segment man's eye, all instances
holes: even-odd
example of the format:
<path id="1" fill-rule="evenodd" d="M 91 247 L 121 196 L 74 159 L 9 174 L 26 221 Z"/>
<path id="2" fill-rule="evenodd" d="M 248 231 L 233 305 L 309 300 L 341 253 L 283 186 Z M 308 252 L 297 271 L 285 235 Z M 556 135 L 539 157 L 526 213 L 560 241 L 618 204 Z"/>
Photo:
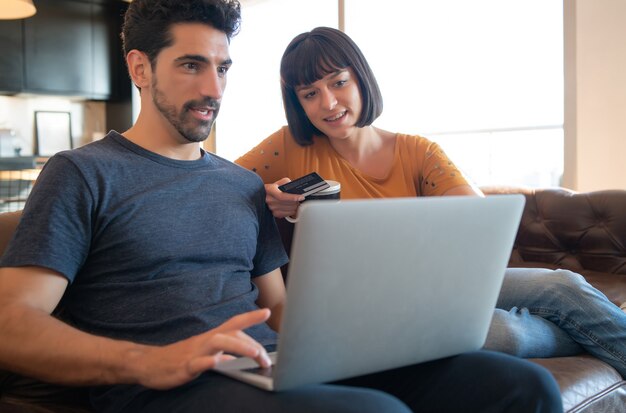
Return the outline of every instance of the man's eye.
<path id="1" fill-rule="evenodd" d="M 218 70 L 218 73 L 224 75 L 228 72 L 229 68 L 228 66 L 219 66 L 217 70 Z"/>
<path id="2" fill-rule="evenodd" d="M 198 69 L 198 64 L 194 62 L 189 62 L 184 64 L 183 63 L 183 67 L 187 70 L 192 71 L 197 71 Z"/>

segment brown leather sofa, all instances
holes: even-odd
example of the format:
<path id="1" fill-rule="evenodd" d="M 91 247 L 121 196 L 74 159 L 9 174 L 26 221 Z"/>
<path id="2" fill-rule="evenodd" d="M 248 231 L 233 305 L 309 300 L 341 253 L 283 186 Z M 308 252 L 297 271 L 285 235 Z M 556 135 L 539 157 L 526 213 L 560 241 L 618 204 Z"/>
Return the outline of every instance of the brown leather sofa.
<path id="1" fill-rule="evenodd" d="M 486 195 L 520 193 L 526 196 L 526 204 L 509 263 L 509 267 L 542 267 L 551 269 L 564 268 L 580 273 L 594 286 L 604 292 L 611 301 L 618 305 L 626 302 L 626 191 L 618 190 L 578 193 L 564 188 L 536 189 L 500 186 L 481 188 Z M 563 397 L 564 411 L 568 413 L 626 413 L 626 381 L 609 365 L 589 355 L 584 354 L 580 356 L 531 360 L 551 370 L 559 384 Z M 294 226 L 283 220 L 277 220 L 283 242 L 289 251 Z M 284 274 L 288 274 L 288 264 L 282 268 Z"/>
<path id="2" fill-rule="evenodd" d="M 613 190 L 578 193 L 563 188 L 545 189 L 531 189 L 507 187 L 489 187 L 481 189 L 487 194 L 523 193 L 526 198 L 526 204 L 509 264 L 510 267 L 540 267 L 569 269 L 582 275 L 594 286 L 599 289 L 613 302 L 618 305 L 626 302 L 626 190 Z M 626 381 L 609 365 L 589 355 L 532 360 L 547 368 L 553 373 L 561 389 L 565 411 L 573 413 L 626 412 Z"/>
<path id="3" fill-rule="evenodd" d="M 521 193 L 526 196 L 527 201 L 509 266 L 566 268 L 584 275 L 588 281 L 605 293 L 617 305 L 626 302 L 626 191 L 619 190 L 578 193 L 564 189 L 533 189 L 502 187 L 482 188 L 486 194 Z M 561 387 L 565 413 L 595 413 L 626 412 L 626 381 L 611 367 L 590 355 L 532 360 L 551 370 Z M 84 390 L 43 386 L 22 378 L 0 373 L 0 413 L 86 412 Z M 19 218 L 19 213 L 0 214 L 0 255 L 4 250 Z M 285 245 L 290 246 L 290 228 L 281 223 L 280 227 Z"/>

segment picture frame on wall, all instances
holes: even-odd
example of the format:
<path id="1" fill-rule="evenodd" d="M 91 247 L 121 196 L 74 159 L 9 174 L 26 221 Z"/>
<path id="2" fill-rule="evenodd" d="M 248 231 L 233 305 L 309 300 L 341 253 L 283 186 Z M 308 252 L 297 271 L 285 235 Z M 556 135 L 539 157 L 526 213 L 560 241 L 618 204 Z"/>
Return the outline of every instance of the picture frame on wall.
<path id="1" fill-rule="evenodd" d="M 49 157 L 63 150 L 68 150 L 73 148 L 71 132 L 71 116 L 70 112 L 60 111 L 35 111 L 35 155 L 43 157 Z"/>

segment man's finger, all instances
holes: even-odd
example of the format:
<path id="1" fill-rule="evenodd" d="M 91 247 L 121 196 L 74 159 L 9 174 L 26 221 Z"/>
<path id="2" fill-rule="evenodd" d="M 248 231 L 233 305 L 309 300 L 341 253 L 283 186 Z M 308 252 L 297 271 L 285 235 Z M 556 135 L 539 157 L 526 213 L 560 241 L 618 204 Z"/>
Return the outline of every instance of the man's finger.
<path id="1" fill-rule="evenodd" d="M 205 343 L 206 347 L 203 354 L 199 357 L 212 357 L 224 355 L 224 353 L 252 358 L 260 365 L 267 368 L 271 363 L 267 352 L 263 346 L 248 336 L 243 337 L 236 335 L 219 333 L 210 337 L 208 341 Z"/>
<path id="2" fill-rule="evenodd" d="M 244 330 L 254 325 L 259 324 L 268 320 L 271 314 L 269 309 L 263 308 L 265 309 L 261 309 L 240 314 L 231 318 L 213 330 L 215 332 L 221 332 L 233 330 Z"/>

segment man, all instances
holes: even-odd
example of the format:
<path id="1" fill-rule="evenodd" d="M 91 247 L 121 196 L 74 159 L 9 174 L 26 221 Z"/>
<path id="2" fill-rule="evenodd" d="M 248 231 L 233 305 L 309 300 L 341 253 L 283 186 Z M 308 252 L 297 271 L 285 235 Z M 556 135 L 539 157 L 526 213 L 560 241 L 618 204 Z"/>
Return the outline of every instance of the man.
<path id="1" fill-rule="evenodd" d="M 428 407 L 452 411 L 560 411 L 559 389 L 545 370 L 526 362 L 502 355 L 480 352 L 329 385 L 319 385 L 277 394 L 265 392 L 211 372 L 213 366 L 232 355 L 251 356 L 262 366 L 268 366 L 267 350 L 274 347 L 285 293 L 279 268 L 286 260 L 272 216 L 265 204 L 263 185 L 256 175 L 200 149 L 218 112 L 230 65 L 229 40 L 238 30 L 240 18 L 239 4 L 234 0 L 133 0 L 125 18 L 123 34 L 128 71 L 141 96 L 141 112 L 135 125 L 123 134 L 111 132 L 102 140 L 50 158 L 28 201 L 15 236 L 0 263 L 0 367 L 49 382 L 92 387 L 91 398 L 95 410 L 106 412 L 239 412 L 252 411 L 297 412 L 406 412 Z"/>

